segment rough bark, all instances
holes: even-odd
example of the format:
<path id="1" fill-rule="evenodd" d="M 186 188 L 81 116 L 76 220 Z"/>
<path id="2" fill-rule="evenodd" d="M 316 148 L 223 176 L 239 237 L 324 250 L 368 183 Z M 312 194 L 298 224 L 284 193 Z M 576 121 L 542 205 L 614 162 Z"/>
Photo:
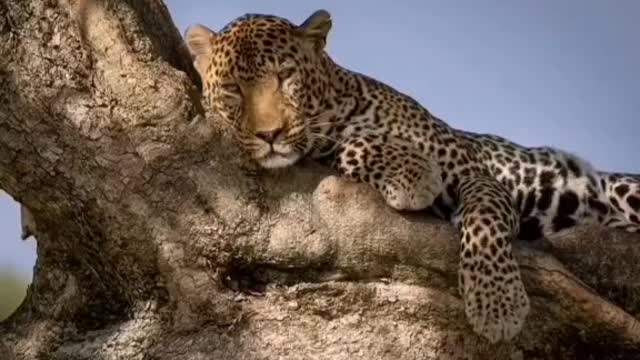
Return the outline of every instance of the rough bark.
<path id="1" fill-rule="evenodd" d="M 24 303 L 10 319 L 0 324 L 0 359 L 375 359 L 540 358 L 635 358 L 640 345 L 640 249 L 637 236 L 596 228 L 581 228 L 538 244 L 515 244 L 533 309 L 522 334 L 513 343 L 490 346 L 469 329 L 456 289 L 457 245 L 454 229 L 423 214 L 403 214 L 392 210 L 368 187 L 340 180 L 316 164 L 304 163 L 291 169 L 268 173 L 252 168 L 223 131 L 205 117 L 197 96 L 197 80 L 166 7 L 158 0 L 92 1 L 50 0 L 0 1 L 0 187 L 28 209 L 38 243 L 36 272 Z"/>

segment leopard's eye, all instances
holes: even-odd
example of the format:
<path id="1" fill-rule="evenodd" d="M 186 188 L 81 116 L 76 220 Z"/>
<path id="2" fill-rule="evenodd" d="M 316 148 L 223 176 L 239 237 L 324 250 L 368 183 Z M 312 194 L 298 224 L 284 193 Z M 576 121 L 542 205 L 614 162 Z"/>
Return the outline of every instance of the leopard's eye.
<path id="1" fill-rule="evenodd" d="M 286 80 L 292 77 L 295 73 L 295 69 L 292 67 L 285 67 L 287 68 L 280 69 L 277 74 L 278 78 L 281 83 Z"/>
<path id="2" fill-rule="evenodd" d="M 235 83 L 224 83 L 220 85 L 220 87 L 223 92 L 227 93 L 231 95 L 241 96 L 242 95 L 242 91 L 240 87 L 240 86 Z"/>

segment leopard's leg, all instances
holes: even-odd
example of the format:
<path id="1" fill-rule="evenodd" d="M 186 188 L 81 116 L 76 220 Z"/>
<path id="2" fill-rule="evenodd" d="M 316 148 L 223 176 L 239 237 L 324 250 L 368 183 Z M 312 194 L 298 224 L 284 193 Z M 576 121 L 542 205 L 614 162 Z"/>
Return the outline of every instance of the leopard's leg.
<path id="1" fill-rule="evenodd" d="M 610 206 L 610 215 L 605 219 L 604 224 L 609 227 L 618 228 L 625 230 L 629 232 L 640 233 L 640 176 L 627 174 L 614 174 L 602 173 L 601 176 L 605 193 Z"/>
<path id="2" fill-rule="evenodd" d="M 518 265 L 512 254 L 511 242 L 518 232 L 518 216 L 511 197 L 506 189 L 494 178 L 479 176 L 462 180 L 458 189 L 458 194 L 460 203 L 455 222 L 459 225 L 461 232 L 461 255 L 459 277 L 459 287 L 464 300 L 466 316 L 475 331 L 494 343 L 501 340 L 509 340 L 519 333 L 529 311 L 529 300 L 522 283 Z"/>
<path id="3" fill-rule="evenodd" d="M 348 139 L 339 147 L 335 167 L 344 175 L 350 178 L 370 184 L 381 193 L 388 205 L 398 210 L 421 210 L 427 208 L 444 189 L 440 168 L 434 159 L 420 152 L 411 143 L 401 139 L 380 135 L 369 134 L 364 136 Z"/>

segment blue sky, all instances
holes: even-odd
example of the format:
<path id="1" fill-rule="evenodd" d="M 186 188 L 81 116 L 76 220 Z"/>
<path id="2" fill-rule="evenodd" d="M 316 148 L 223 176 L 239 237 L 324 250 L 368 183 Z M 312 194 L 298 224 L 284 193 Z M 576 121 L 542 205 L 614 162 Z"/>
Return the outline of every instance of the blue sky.
<path id="1" fill-rule="evenodd" d="M 325 8 L 333 15 L 334 25 L 329 41 L 329 51 L 340 64 L 375 77 L 414 97 L 433 112 L 458 128 L 501 135 L 525 145 L 548 145 L 557 146 L 586 158 L 600 169 L 640 173 L 640 20 L 640 1 L 636 0 L 468 0 L 414 1 L 316 0 L 294 1 L 236 0 L 230 1 L 194 0 L 186 1 L 166 1 L 181 32 L 189 25 L 198 22 L 217 30 L 234 18 L 248 12 L 276 14 L 300 23 L 316 9 Z M 33 241 L 19 242 L 18 209 L 8 196 L 0 195 L 0 269 L 7 267 L 29 275 L 35 258 Z"/>

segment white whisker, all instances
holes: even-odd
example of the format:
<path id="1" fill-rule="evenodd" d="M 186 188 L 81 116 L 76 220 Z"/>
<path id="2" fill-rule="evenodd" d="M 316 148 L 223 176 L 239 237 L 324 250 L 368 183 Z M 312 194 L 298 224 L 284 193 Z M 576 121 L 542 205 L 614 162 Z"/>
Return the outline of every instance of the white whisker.
<path id="1" fill-rule="evenodd" d="M 314 127 L 329 126 L 333 126 L 336 124 L 333 122 L 328 121 L 326 122 L 321 122 L 313 123 L 309 123 L 308 127 Z"/>
<path id="2" fill-rule="evenodd" d="M 289 133 L 291 134 L 300 133 L 298 132 L 303 132 L 306 126 L 305 124 L 301 124 L 303 125 L 296 126 L 289 129 Z"/>
<path id="3" fill-rule="evenodd" d="M 344 144 L 343 143 L 347 140 L 345 139 L 339 139 L 333 138 L 327 135 L 318 133 L 312 133 L 312 138 L 314 137 L 332 142 L 338 145 Z"/>

